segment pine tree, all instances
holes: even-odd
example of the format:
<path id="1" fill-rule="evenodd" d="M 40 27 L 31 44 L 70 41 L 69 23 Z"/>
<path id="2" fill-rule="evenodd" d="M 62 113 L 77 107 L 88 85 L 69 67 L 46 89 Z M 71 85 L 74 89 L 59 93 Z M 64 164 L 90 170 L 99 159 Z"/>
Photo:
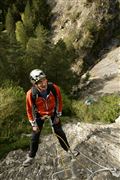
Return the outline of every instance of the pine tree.
<path id="1" fill-rule="evenodd" d="M 23 70 L 24 68 L 23 57 L 24 59 L 25 52 L 18 43 L 10 44 L 9 39 L 9 38 L 6 32 L 2 32 L 0 35 L 0 67 L 0 85 L 6 81 L 7 80 L 11 80 L 18 83 L 19 81 L 22 85 L 23 78 L 21 77 L 24 76 Z"/>
<path id="2" fill-rule="evenodd" d="M 34 11 L 35 19 L 35 25 L 38 25 L 39 23 L 44 26 L 44 27 L 48 29 L 49 27 L 50 14 L 51 10 L 50 12 L 50 6 L 48 5 L 46 0 L 32 0 L 32 6 Z"/>
<path id="3" fill-rule="evenodd" d="M 27 2 L 24 13 L 22 15 L 22 20 L 26 30 L 26 32 L 29 37 L 33 36 L 34 27 L 33 23 L 34 17 L 32 13 L 32 9 L 28 0 Z"/>
<path id="4" fill-rule="evenodd" d="M 19 41 L 23 46 L 25 48 L 28 41 L 28 37 L 24 26 L 22 22 L 20 21 L 19 20 L 16 24 L 16 37 L 17 41 Z"/>
<path id="5" fill-rule="evenodd" d="M 10 38 L 10 41 L 11 43 L 15 41 L 15 24 L 11 9 L 10 7 L 8 10 L 8 12 L 6 16 L 6 29 L 8 34 Z"/>
<path id="6" fill-rule="evenodd" d="M 49 45 L 48 41 L 49 42 L 47 30 L 43 29 L 45 28 L 39 24 L 36 28 L 35 31 L 34 37 L 35 35 L 35 37 L 30 38 L 28 43 L 27 46 L 27 52 L 29 52 L 32 56 L 41 57 L 45 56 Z"/>
<path id="7" fill-rule="evenodd" d="M 47 61 L 45 67 L 46 69 L 44 70 L 48 73 L 47 74 L 51 81 L 55 82 L 61 86 L 66 92 L 71 92 L 72 87 L 76 82 L 76 78 L 71 69 L 71 65 L 73 62 L 75 55 L 75 54 L 70 52 L 74 50 L 70 49 L 72 50 L 67 49 L 66 45 L 62 39 L 60 39 L 56 45 L 52 48 L 47 59 Z"/>

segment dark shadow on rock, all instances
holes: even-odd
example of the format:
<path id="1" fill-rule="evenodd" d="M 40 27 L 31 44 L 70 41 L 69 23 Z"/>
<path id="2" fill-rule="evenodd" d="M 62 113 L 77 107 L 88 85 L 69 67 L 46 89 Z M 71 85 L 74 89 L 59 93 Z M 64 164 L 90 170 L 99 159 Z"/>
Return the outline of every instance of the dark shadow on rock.
<path id="1" fill-rule="evenodd" d="M 85 98 L 88 96 L 92 95 L 94 96 L 98 96 L 103 94 L 103 92 L 101 92 L 102 90 L 105 86 L 108 81 L 110 81 L 116 77 L 116 74 L 112 74 L 114 75 L 106 76 L 105 75 L 104 79 L 100 78 L 94 79 L 89 82 L 89 84 L 85 85 L 80 89 L 77 90 L 76 95 L 77 96 L 84 99 Z"/>

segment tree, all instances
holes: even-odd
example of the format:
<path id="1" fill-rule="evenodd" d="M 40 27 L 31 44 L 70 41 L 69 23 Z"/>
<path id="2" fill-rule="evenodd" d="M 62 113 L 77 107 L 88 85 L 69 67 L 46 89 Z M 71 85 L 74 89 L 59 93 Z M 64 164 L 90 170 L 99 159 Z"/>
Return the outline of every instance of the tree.
<path id="1" fill-rule="evenodd" d="M 26 30 L 26 32 L 28 36 L 29 37 L 33 36 L 34 27 L 33 22 L 33 18 L 34 18 L 31 6 L 30 5 L 29 1 L 27 1 L 27 4 L 26 4 L 24 13 L 22 13 L 22 19 L 24 26 Z"/>
<path id="2" fill-rule="evenodd" d="M 23 82 L 24 70 L 24 58 L 25 52 L 18 43 L 10 44 L 8 36 L 5 32 L 2 32 L 0 36 L 0 69 L 0 85 L 1 85 L 7 80 L 11 80 L 16 84 L 18 84 L 22 86 L 26 83 Z"/>
<path id="3" fill-rule="evenodd" d="M 20 21 L 19 20 L 16 24 L 16 32 L 15 30 L 16 34 L 16 37 L 17 41 L 21 43 L 22 44 L 25 49 L 26 47 L 26 43 L 27 45 L 28 39 L 29 39 L 27 34 L 26 31 L 26 30 L 22 22 Z"/>
<path id="4" fill-rule="evenodd" d="M 6 16 L 6 29 L 8 34 L 10 38 L 10 41 L 11 43 L 15 41 L 15 24 L 11 9 L 12 8 L 8 8 L 8 12 Z"/>
<path id="5" fill-rule="evenodd" d="M 36 28 L 35 30 L 34 37 L 31 37 L 28 42 L 27 47 L 27 53 L 34 58 L 34 57 L 38 57 L 39 60 L 45 56 L 46 56 L 47 51 L 49 47 L 49 40 L 47 31 L 44 27 L 39 24 Z"/>
<path id="6" fill-rule="evenodd" d="M 39 23 L 44 26 L 44 27 L 48 29 L 49 27 L 50 14 L 51 10 L 50 12 L 50 7 L 46 0 L 32 0 L 32 6 L 34 11 L 35 19 L 35 25 L 38 25 Z"/>
<path id="7" fill-rule="evenodd" d="M 45 67 L 46 67 L 45 70 L 47 73 L 47 74 L 51 81 L 52 81 L 58 84 L 66 91 L 70 93 L 73 85 L 76 83 L 76 77 L 74 73 L 72 72 L 71 68 L 71 64 L 72 64 L 75 57 L 75 52 L 71 49 L 72 50 L 67 49 L 66 45 L 63 40 L 59 40 L 57 44 L 51 49 L 51 51 L 48 56 L 47 59 Z"/>
<path id="8" fill-rule="evenodd" d="M 48 33 L 46 29 L 42 26 L 39 24 L 36 28 L 35 30 L 34 37 L 31 37 L 28 42 L 26 48 L 26 52 L 25 65 L 27 74 L 29 75 L 29 73 L 33 68 L 37 68 L 39 67 L 44 68 L 45 63 L 46 64 L 49 51 L 50 45 Z"/>

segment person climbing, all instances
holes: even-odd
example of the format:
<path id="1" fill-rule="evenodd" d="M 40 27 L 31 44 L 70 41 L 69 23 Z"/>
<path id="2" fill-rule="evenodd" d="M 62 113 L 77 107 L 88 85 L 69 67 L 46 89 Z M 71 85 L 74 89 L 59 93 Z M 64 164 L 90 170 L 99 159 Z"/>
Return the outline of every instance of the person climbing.
<path id="1" fill-rule="evenodd" d="M 36 155 L 38 149 L 39 139 L 43 125 L 46 119 L 49 117 L 51 118 L 52 126 L 62 148 L 66 151 L 70 153 L 71 152 L 69 143 L 68 143 L 65 132 L 63 131 L 61 122 L 60 117 L 62 114 L 62 98 L 61 93 L 59 88 L 56 84 L 49 82 L 48 81 L 45 74 L 42 70 L 38 69 L 35 69 L 30 72 L 30 80 L 32 84 L 32 88 L 28 90 L 27 94 L 26 95 L 26 110 L 29 121 L 31 123 L 32 127 L 32 136 L 30 146 L 30 151 L 28 155 L 26 160 L 22 163 L 24 167 L 31 165 Z M 75 157 L 76 156 L 80 153 L 79 152 L 74 150 L 73 152 Z"/>

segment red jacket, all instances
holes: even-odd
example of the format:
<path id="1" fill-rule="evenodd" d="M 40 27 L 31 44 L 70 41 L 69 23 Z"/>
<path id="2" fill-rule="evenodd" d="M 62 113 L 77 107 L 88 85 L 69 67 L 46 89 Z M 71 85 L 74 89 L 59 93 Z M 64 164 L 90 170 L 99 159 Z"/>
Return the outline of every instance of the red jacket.
<path id="1" fill-rule="evenodd" d="M 40 116 L 49 115 L 51 116 L 53 114 L 56 102 L 55 104 L 55 98 L 52 92 L 50 91 L 45 100 L 43 97 L 37 97 L 36 100 L 35 105 L 36 103 L 37 111 L 40 115 Z M 33 114 L 33 110 L 32 95 L 32 91 L 31 89 L 27 92 L 26 97 L 26 108 L 27 114 L 29 121 L 33 121 L 35 120 Z M 60 90 L 58 86 L 54 84 L 53 85 L 56 91 L 57 97 L 58 102 L 57 113 L 62 113 L 62 98 Z"/>

